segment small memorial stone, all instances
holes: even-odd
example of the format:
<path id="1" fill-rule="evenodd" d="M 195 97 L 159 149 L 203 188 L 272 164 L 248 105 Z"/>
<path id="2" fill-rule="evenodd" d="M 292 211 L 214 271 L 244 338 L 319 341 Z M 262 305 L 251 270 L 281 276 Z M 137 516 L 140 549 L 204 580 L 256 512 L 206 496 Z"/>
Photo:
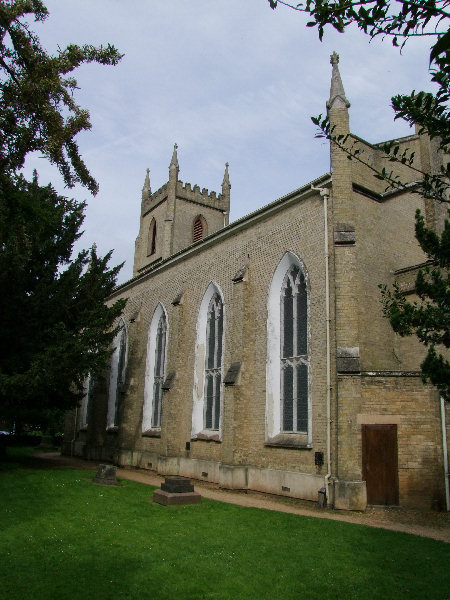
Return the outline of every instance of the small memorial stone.
<path id="1" fill-rule="evenodd" d="M 165 482 L 161 484 L 161 489 L 155 491 L 153 497 L 153 501 L 166 506 L 169 505 L 196 504 L 201 502 L 201 495 L 194 491 L 194 487 L 189 479 L 181 476 L 170 476 L 165 478 Z"/>
<path id="2" fill-rule="evenodd" d="M 161 489 L 167 492 L 172 493 L 185 493 L 194 491 L 194 487 L 189 479 L 184 477 L 178 476 L 171 476 L 165 478 L 165 482 L 161 484 Z"/>
<path id="3" fill-rule="evenodd" d="M 119 485 L 119 484 L 116 478 L 116 468 L 114 465 L 100 464 L 97 471 L 96 476 L 92 480 L 93 482 L 104 485 Z"/>
<path id="4" fill-rule="evenodd" d="M 321 510 L 327 507 L 326 489 L 323 486 L 318 492 L 318 506 Z"/>

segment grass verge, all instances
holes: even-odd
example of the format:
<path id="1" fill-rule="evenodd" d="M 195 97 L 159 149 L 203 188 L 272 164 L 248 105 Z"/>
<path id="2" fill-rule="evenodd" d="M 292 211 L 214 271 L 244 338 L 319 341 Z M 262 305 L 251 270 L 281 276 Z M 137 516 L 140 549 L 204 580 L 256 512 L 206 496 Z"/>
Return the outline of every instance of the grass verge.
<path id="1" fill-rule="evenodd" d="M 449 544 L 405 534 L 339 522 L 235 506 L 203 499 L 202 504 L 193 506 L 163 507 L 151 502 L 152 487 L 124 480 L 119 487 L 99 486 L 91 482 L 92 472 L 69 469 L 28 470 L 18 469 L 0 472 L 0 597 L 11 600 L 30 598 L 34 600 L 122 599 L 183 600 L 262 600 L 272 598 L 317 600 L 442 599 L 449 597 L 448 576 Z"/>

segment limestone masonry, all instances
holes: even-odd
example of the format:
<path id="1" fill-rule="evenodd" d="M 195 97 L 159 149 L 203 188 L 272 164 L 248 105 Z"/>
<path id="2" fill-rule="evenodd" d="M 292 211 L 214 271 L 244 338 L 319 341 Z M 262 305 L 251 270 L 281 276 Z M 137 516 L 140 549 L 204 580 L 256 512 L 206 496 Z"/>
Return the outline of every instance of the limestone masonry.
<path id="1" fill-rule="evenodd" d="M 249 489 L 316 501 L 325 494 L 328 504 L 343 509 L 364 509 L 368 503 L 441 508 L 445 505 L 442 426 L 438 391 L 420 381 L 420 365 L 424 351 L 415 339 L 396 336 L 382 313 L 378 284 L 398 282 L 413 296 L 415 272 L 427 259 L 414 236 L 414 217 L 417 207 L 425 214 L 428 226 L 441 229 L 443 209 L 413 192 L 414 172 L 404 166 L 398 173 L 412 186 L 406 190 L 387 190 L 365 165 L 350 159 L 332 143 L 330 149 L 332 171 L 237 222 L 229 224 L 230 178 L 227 164 L 220 194 L 179 181 L 177 146 L 173 150 L 168 182 L 152 194 L 148 171 L 143 188 L 139 232 L 136 240 L 133 279 L 117 287 L 110 300 L 128 299 L 114 347 L 110 372 L 88 383 L 82 405 L 67 416 L 63 451 L 88 458 L 154 470 L 161 474 L 215 482 L 226 488 Z M 349 103 L 340 77 L 337 55 L 333 54 L 328 116 L 337 133 L 349 134 Z M 415 166 L 423 170 L 436 170 L 443 161 L 428 137 L 416 134 L 397 140 L 400 146 L 415 152 Z M 351 134 L 351 138 L 378 169 L 386 162 L 380 144 L 371 144 Z"/>

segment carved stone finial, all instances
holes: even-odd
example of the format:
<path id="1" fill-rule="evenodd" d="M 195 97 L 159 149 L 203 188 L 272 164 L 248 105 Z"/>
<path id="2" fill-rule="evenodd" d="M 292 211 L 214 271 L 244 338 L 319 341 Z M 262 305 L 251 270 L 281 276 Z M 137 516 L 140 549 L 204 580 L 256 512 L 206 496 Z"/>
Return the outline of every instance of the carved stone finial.
<path id="1" fill-rule="evenodd" d="M 228 167 L 229 169 L 229 165 L 228 161 L 225 165 L 225 171 L 223 180 L 222 184 L 222 188 L 226 187 L 231 188 L 230 180 L 229 178 L 229 174 Z"/>
<path id="2" fill-rule="evenodd" d="M 327 103 L 327 108 L 329 109 L 333 107 L 338 108 L 350 108 L 350 103 L 346 97 L 339 70 L 339 55 L 334 51 L 330 58 L 330 62 L 332 65 L 332 74 L 329 99 Z"/>
<path id="3" fill-rule="evenodd" d="M 148 167 L 146 170 L 146 175 L 143 188 L 142 189 L 142 194 L 143 198 L 149 198 L 151 194 L 150 177 L 150 171 Z"/>
<path id="4" fill-rule="evenodd" d="M 169 169 L 170 168 L 174 168 L 178 169 L 179 167 L 177 155 L 177 150 L 178 146 L 175 142 L 171 161 Z"/>

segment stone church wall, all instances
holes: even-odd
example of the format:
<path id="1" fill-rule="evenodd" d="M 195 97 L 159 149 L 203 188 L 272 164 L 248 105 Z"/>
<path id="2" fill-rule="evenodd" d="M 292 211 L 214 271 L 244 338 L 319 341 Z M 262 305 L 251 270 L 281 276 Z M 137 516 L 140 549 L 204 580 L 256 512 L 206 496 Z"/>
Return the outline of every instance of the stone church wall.
<path id="1" fill-rule="evenodd" d="M 392 503 L 427 508 L 444 506 L 444 480 L 438 392 L 420 380 L 420 364 L 425 351 L 415 339 L 396 336 L 383 315 L 379 285 L 398 281 L 413 299 L 415 272 L 427 260 L 414 235 L 414 213 L 420 207 L 429 226 L 442 227 L 442 211 L 410 190 L 386 189 L 385 183 L 374 178 L 370 168 L 348 157 L 331 142 L 331 173 L 227 227 L 231 191 L 227 164 L 220 195 L 178 181 L 178 159 L 175 145 L 167 183 L 152 195 L 148 175 L 143 190 L 140 232 L 136 241 L 135 278 L 119 287 L 110 299 L 128 298 L 123 318 L 128 338 L 126 381 L 123 387 L 117 426 L 106 429 L 109 376 L 97 381 L 86 427 L 80 428 L 79 412 L 68 415 L 64 452 L 213 482 L 224 487 L 250 489 L 313 500 L 324 485 L 335 508 L 364 509 L 368 499 L 376 497 L 369 483 L 369 466 L 382 467 L 383 460 L 368 458 L 369 436 L 377 432 L 379 444 L 390 438 L 395 449 Z M 272 350 L 281 340 L 268 345 L 268 326 L 274 310 L 268 296 L 279 264 L 288 251 L 303 267 L 308 291 L 311 429 L 309 434 L 276 433 L 270 396 L 279 392 L 280 377 L 268 377 L 275 362 Z M 196 353 L 199 312 L 205 292 L 212 282 L 221 293 L 224 310 L 224 380 L 220 429 L 209 436 L 192 427 L 194 399 L 197 389 L 194 374 L 205 365 Z M 165 389 L 163 393 L 161 427 L 142 431 L 142 423 L 149 326 L 160 302 L 167 316 L 168 345 Z M 333 131 L 355 141 L 376 168 L 392 166 L 383 158 L 382 144 L 373 145 L 350 134 L 348 103 L 338 69 L 339 56 L 332 54 L 332 84 L 327 109 Z M 439 157 L 432 142 L 414 134 L 397 142 L 416 152 L 417 166 L 426 169 L 438 169 Z M 201 213 L 208 223 L 207 237 L 192 246 L 192 221 Z M 158 224 L 157 248 L 154 257 L 147 256 L 147 239 L 152 213 Z M 411 181 L 411 173 L 400 164 L 399 173 L 405 181 Z M 326 264 L 329 272 L 328 299 L 326 293 Z M 327 357 L 329 362 L 329 386 L 327 380 Z M 327 325 L 330 343 L 327 355 Z M 325 205 L 328 228 L 325 233 Z M 330 419 L 326 416 L 329 398 Z M 233 376 L 226 376 L 233 365 Z"/>
<path id="2" fill-rule="evenodd" d="M 91 448 L 90 454 L 97 457 L 108 448 L 113 449 L 120 463 L 130 464 L 183 474 L 240 486 L 242 478 L 254 488 L 290 495 L 289 490 L 307 486 L 310 499 L 317 499 L 317 491 L 323 484 L 324 467 L 314 465 L 314 451 L 326 451 L 325 382 L 325 306 L 323 206 L 318 193 L 310 193 L 279 212 L 268 213 L 240 230 L 232 231 L 210 245 L 207 241 L 185 257 L 181 257 L 116 294 L 128 297 L 125 319 L 139 311 L 139 317 L 129 325 L 129 347 L 126 388 L 121 409 L 119 432 L 103 433 L 101 448 Z M 287 250 L 296 254 L 306 267 L 310 284 L 310 315 L 312 430 L 312 448 L 288 448 L 266 446 L 266 401 L 267 309 L 268 292 L 273 273 Z M 233 361 L 242 365 L 238 384 L 224 387 L 222 438 L 220 442 L 191 439 L 192 398 L 197 316 L 204 292 L 212 279 L 223 292 L 225 312 L 225 373 Z M 168 314 L 168 351 L 167 372 L 175 371 L 176 375 L 173 389 L 164 392 L 161 437 L 144 437 L 141 429 L 148 327 L 154 311 L 160 301 Z M 244 268 L 247 273 L 242 281 L 233 282 L 233 276 Z M 230 465 L 241 466 L 241 475 L 230 475 Z M 174 305 L 174 300 L 181 295 L 181 303 Z M 289 485 L 283 485 L 286 478 L 292 480 Z"/>

